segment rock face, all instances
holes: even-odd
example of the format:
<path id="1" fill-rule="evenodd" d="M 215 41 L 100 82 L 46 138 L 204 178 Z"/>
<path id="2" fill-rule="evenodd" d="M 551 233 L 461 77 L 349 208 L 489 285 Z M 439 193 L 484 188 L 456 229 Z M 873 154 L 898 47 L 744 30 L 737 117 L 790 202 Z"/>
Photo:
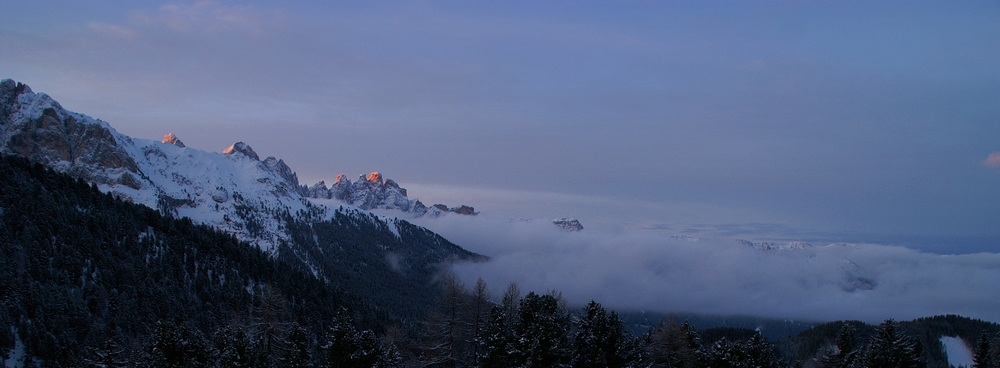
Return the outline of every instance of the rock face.
<path id="1" fill-rule="evenodd" d="M 463 205 L 459 207 L 449 207 L 443 204 L 435 204 L 433 207 L 443 212 L 449 212 L 464 215 L 474 216 L 480 213 L 475 211 L 474 207 Z"/>
<path id="2" fill-rule="evenodd" d="M 779 251 L 805 249 L 813 247 L 812 244 L 799 241 L 780 242 L 770 241 L 754 242 L 741 239 L 737 239 L 738 243 L 763 251 Z"/>
<path id="3" fill-rule="evenodd" d="M 556 226 L 565 231 L 575 232 L 576 231 L 580 231 L 584 229 L 582 225 L 577 219 L 563 218 L 551 220 Z"/>
<path id="4" fill-rule="evenodd" d="M 255 151 L 248 145 L 241 141 L 235 143 L 224 150 L 223 149 L 223 153 L 227 155 L 240 154 L 251 159 L 255 161 L 260 161 L 259 157 Z"/>
<path id="5" fill-rule="evenodd" d="M 428 208 L 418 200 L 410 200 L 405 189 L 392 180 L 385 180 L 380 172 L 373 172 L 366 175 L 362 173 L 356 182 L 352 182 L 342 174 L 338 175 L 335 183 L 329 188 L 321 181 L 305 189 L 303 194 L 312 198 L 338 199 L 366 210 L 375 209 L 392 209 L 415 214 L 421 216 L 428 212 Z"/>
<path id="6" fill-rule="evenodd" d="M 111 185 L 121 184 L 138 190 L 142 184 L 135 176 L 141 176 L 135 161 L 121 145 L 130 143 L 127 137 L 118 134 L 105 122 L 65 110 L 47 95 L 35 93 L 26 85 L 7 79 L 0 81 L 0 152 L 22 156 L 95 183 Z"/>
<path id="7" fill-rule="evenodd" d="M 164 136 L 161 142 L 164 143 L 172 144 L 174 145 L 182 148 L 186 147 L 181 140 L 180 140 L 171 132 Z"/>

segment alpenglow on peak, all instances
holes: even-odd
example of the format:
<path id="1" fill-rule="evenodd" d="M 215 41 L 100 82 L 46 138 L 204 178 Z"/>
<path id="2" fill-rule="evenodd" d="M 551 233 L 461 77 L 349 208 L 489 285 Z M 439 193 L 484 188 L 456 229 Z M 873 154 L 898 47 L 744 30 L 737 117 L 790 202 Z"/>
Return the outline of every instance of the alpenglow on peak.
<path id="1" fill-rule="evenodd" d="M 173 134 L 175 133 L 170 132 L 164 136 L 161 142 L 164 143 L 172 144 L 182 148 L 186 147 L 182 141 Z"/>
<path id="2" fill-rule="evenodd" d="M 227 148 L 222 152 L 227 155 L 231 155 L 235 153 L 240 153 L 247 157 L 252 159 L 255 161 L 260 161 L 260 159 L 256 152 L 248 145 L 242 141 L 238 141 Z"/>

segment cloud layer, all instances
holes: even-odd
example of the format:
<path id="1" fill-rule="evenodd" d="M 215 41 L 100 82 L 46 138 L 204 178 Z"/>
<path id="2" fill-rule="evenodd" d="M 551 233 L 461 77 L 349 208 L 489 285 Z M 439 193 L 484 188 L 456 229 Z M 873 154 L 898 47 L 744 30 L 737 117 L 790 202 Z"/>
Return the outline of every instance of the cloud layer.
<path id="1" fill-rule="evenodd" d="M 617 309 L 668 312 L 690 312 L 725 315 L 747 315 L 821 321 L 855 319 L 877 322 L 886 318 L 906 319 L 952 313 L 1000 322 L 996 292 L 1000 286 L 1000 254 L 936 255 L 899 247 L 870 244 L 842 244 L 820 245 L 799 249 L 763 251 L 732 239 L 705 239 L 673 237 L 651 231 L 629 231 L 612 234 L 586 230 L 576 233 L 561 232 L 545 219 L 528 221 L 449 216 L 421 223 L 470 250 L 491 256 L 491 262 L 458 265 L 454 269 L 469 285 L 481 276 L 497 294 L 508 282 L 516 282 L 524 290 L 544 291 L 557 288 L 572 303 L 579 305 L 592 299 Z"/>

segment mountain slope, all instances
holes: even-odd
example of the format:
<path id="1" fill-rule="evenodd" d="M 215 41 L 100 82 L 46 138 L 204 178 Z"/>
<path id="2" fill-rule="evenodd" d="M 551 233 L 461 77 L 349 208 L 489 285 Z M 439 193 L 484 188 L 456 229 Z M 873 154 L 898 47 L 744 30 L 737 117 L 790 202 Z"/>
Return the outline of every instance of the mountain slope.
<path id="1" fill-rule="evenodd" d="M 272 157 L 261 159 L 249 145 L 239 141 L 218 154 L 187 147 L 171 133 L 161 141 L 132 138 L 117 132 L 106 122 L 66 110 L 46 94 L 33 92 L 28 86 L 7 79 L 0 82 L 0 152 L 21 156 L 97 185 L 102 191 L 175 217 L 186 217 L 197 223 L 217 228 L 254 244 L 267 253 L 293 263 L 319 277 L 348 290 L 361 291 L 388 304 L 393 315 L 410 317 L 421 315 L 421 306 L 407 302 L 407 294 L 430 295 L 436 293 L 437 274 L 450 262 L 483 260 L 482 256 L 469 252 L 426 230 L 415 227 L 404 220 L 373 216 L 364 210 L 378 208 L 397 209 L 412 216 L 430 212 L 419 201 L 407 199 L 405 190 L 390 180 L 382 180 L 381 175 L 352 184 L 346 180 L 333 188 L 342 195 L 322 194 L 321 187 L 307 188 L 300 186 L 296 175 L 282 160 Z M 318 199 L 308 197 L 311 191 Z"/>
<path id="2" fill-rule="evenodd" d="M 267 329 L 281 329 L 295 321 L 315 334 L 323 334 L 341 306 L 350 308 L 363 324 L 373 327 L 387 322 L 385 313 L 286 262 L 278 262 L 254 246 L 206 226 L 162 216 L 148 207 L 120 201 L 81 181 L 18 157 L 0 155 L 0 356 L 21 345 L 23 355 L 47 362 L 40 366 L 84 366 L 94 349 L 109 341 L 134 356 L 160 320 L 178 321 L 208 334 L 224 326 L 241 326 L 260 336 Z"/>

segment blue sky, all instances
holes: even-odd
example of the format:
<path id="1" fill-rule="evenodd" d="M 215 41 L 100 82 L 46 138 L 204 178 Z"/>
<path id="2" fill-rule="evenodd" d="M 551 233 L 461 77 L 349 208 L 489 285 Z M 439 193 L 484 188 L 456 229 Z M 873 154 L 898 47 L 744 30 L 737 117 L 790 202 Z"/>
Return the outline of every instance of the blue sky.
<path id="1" fill-rule="evenodd" d="M 0 78 L 13 78 L 53 97 L 69 109 L 106 120 L 124 134 L 153 140 L 173 131 L 190 147 L 217 151 L 240 139 L 260 153 L 285 159 L 305 183 L 379 170 L 428 203 L 471 204 L 484 213 L 531 217 L 576 217 L 592 228 L 723 234 L 742 237 L 895 243 L 941 253 L 1000 252 L 1000 161 L 989 156 L 1000 151 L 1000 4 L 994 1 L 946 2 L 757 1 L 709 2 L 266 2 L 0 1 Z"/>

